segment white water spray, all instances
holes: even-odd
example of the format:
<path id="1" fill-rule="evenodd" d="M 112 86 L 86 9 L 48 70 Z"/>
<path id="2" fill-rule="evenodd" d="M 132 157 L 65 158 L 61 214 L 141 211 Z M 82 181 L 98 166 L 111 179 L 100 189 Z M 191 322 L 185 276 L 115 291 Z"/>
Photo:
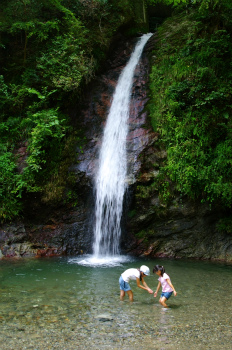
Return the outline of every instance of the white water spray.
<path id="1" fill-rule="evenodd" d="M 128 122 L 131 90 L 133 81 L 134 71 L 142 53 L 144 46 L 152 34 L 150 33 L 142 36 L 136 46 L 126 66 L 120 76 L 116 87 L 104 132 L 99 161 L 99 169 L 96 178 L 95 232 L 95 239 L 93 247 L 94 256 L 97 258 L 101 256 L 107 256 L 111 257 L 119 254 L 119 244 L 121 233 L 121 221 L 123 206 L 123 199 L 126 188 L 127 163 L 126 140 L 128 129 Z"/>

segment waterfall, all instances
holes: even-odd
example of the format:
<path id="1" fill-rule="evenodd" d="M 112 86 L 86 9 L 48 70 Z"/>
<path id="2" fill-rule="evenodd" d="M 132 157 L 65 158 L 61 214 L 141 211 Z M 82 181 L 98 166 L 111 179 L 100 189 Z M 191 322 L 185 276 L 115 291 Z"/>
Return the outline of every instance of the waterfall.
<path id="1" fill-rule="evenodd" d="M 131 90 L 133 81 L 134 71 L 138 63 L 144 47 L 146 43 L 153 34 L 149 33 L 142 36 L 138 42 L 126 66 L 123 70 L 119 78 L 115 91 L 105 126 L 99 158 L 99 167 L 95 181 L 96 192 L 95 213 L 95 222 L 93 252 L 95 257 L 102 256 L 114 256 L 119 254 L 119 245 L 121 233 L 121 220 L 123 208 L 123 199 L 126 188 L 127 164 L 126 139 L 128 131 L 128 122 Z"/>

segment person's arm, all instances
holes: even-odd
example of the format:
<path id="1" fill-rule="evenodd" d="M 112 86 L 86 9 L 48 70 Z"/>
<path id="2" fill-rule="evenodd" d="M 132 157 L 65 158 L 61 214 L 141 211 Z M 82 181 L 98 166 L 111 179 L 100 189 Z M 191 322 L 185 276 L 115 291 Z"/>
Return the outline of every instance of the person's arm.
<path id="1" fill-rule="evenodd" d="M 154 292 L 148 287 L 143 278 L 142 279 L 143 287 L 140 283 L 140 279 L 138 278 L 136 278 L 137 286 L 142 289 L 146 290 L 151 294 Z"/>
<path id="2" fill-rule="evenodd" d="M 154 291 L 150 289 L 146 283 L 143 277 L 141 278 L 143 279 L 141 279 L 144 287 L 147 289 L 150 294 L 154 293 L 152 292 Z"/>
<path id="3" fill-rule="evenodd" d="M 156 297 L 159 290 L 161 286 L 161 282 L 159 280 L 158 285 L 156 291 L 154 294 L 154 297 Z"/>
<path id="4" fill-rule="evenodd" d="M 177 293 L 175 289 L 170 280 L 171 279 L 167 279 L 167 282 L 169 285 L 173 290 L 174 297 L 175 295 L 176 297 Z"/>

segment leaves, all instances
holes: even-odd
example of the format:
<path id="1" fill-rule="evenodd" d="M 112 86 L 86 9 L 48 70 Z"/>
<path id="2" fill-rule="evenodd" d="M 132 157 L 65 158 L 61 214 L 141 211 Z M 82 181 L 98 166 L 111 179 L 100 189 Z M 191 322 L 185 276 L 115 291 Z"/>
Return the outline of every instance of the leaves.
<path id="1" fill-rule="evenodd" d="M 12 153 L 8 152 L 3 152 L 5 153 L 0 153 L 0 184 L 1 182 L 0 190 L 0 223 L 6 220 L 10 220 L 13 217 L 19 214 L 21 207 L 21 205 L 17 197 L 21 196 L 22 183 L 22 179 L 20 175 L 16 173 L 16 166 L 14 158 Z"/>
<path id="2" fill-rule="evenodd" d="M 232 81 L 231 68 L 232 51 L 230 27 L 209 32 L 208 27 L 211 23 L 203 19 L 199 21 L 199 14 L 184 16 L 179 13 L 176 18 L 167 20 L 160 29 L 160 39 L 157 44 L 156 61 L 152 69 L 151 80 L 152 99 L 150 105 L 153 126 L 161 135 L 160 142 L 164 142 L 168 154 L 168 158 L 163 170 L 170 179 L 175 182 L 176 189 L 194 199 L 206 200 L 212 203 L 220 202 L 224 207 L 231 207 L 232 203 L 231 171 L 232 157 L 232 151 L 231 146 L 232 142 L 231 125 L 232 111 L 231 107 L 232 93 Z M 221 8 L 220 16 L 225 20 L 227 7 Z M 175 27 L 173 21 L 179 22 Z M 165 37 L 165 46 L 162 44 Z M 183 28 L 184 32 L 178 29 Z"/>
<path id="3" fill-rule="evenodd" d="M 37 59 L 37 67 L 39 74 L 41 74 L 47 83 L 50 86 L 68 91 L 77 89 L 84 78 L 88 81 L 94 70 L 94 60 L 88 58 L 84 50 L 81 49 L 80 39 L 70 33 L 69 35 L 59 36 L 54 39 L 53 46 L 42 53 L 40 58 Z"/>
<path id="4" fill-rule="evenodd" d="M 0 180 L 4 183 L 2 195 L 0 195 L 1 207 L 0 215 L 3 220 L 9 220 L 20 214 L 23 209 L 23 203 L 22 194 L 35 191 L 40 192 L 43 200 L 56 202 L 69 195 L 64 189 L 71 176 L 68 170 L 72 161 L 76 157 L 75 144 L 83 145 L 84 140 L 81 131 L 74 131 L 71 126 L 69 112 L 77 108 L 78 100 L 86 83 L 92 79 L 105 58 L 110 46 L 113 35 L 125 23 L 135 23 L 135 15 L 133 11 L 136 2 L 129 0 L 1 0 L 0 5 L 0 116 L 0 150 L 2 176 Z M 24 159 L 21 164 L 18 155 L 22 145 L 25 150 Z M 140 28 L 138 23 L 133 31 L 138 32 Z M 136 0 L 137 5 L 141 0 Z"/>

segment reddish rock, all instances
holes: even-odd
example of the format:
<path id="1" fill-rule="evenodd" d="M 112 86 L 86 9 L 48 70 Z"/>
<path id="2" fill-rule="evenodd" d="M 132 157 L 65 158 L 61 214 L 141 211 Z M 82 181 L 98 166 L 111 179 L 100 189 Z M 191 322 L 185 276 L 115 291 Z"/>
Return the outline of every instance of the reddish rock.
<path id="1" fill-rule="evenodd" d="M 83 149 L 83 153 L 78 156 L 78 163 L 75 170 L 83 172 L 93 181 L 98 164 L 98 156 L 104 127 L 112 100 L 112 97 L 120 74 L 125 66 L 138 39 L 132 41 L 124 42 L 125 49 L 116 51 L 113 56 L 109 61 L 109 68 L 103 76 L 96 78 L 92 88 L 85 97 L 85 107 L 80 114 L 83 115 L 81 126 L 86 128 L 86 139 L 88 140 Z M 128 167 L 131 178 L 136 178 L 137 174 L 141 171 L 141 163 L 139 156 L 150 144 L 154 137 L 154 133 L 149 123 L 145 106 L 148 100 L 149 62 L 145 45 L 144 53 L 142 54 L 141 59 L 135 70 L 130 107 L 130 113 L 128 122 L 129 126 L 129 130 L 127 138 L 128 160 Z M 147 44 L 149 48 L 150 39 Z"/>
<path id="2" fill-rule="evenodd" d="M 36 256 L 37 258 L 40 257 L 50 257 L 59 256 L 63 254 L 62 249 L 56 248 L 46 248 L 44 249 L 38 249 L 37 252 Z"/>
<path id="3" fill-rule="evenodd" d="M 48 230 L 46 229 L 53 230 L 54 230 L 58 227 L 55 225 L 47 225 L 43 227 L 43 230 Z"/>

